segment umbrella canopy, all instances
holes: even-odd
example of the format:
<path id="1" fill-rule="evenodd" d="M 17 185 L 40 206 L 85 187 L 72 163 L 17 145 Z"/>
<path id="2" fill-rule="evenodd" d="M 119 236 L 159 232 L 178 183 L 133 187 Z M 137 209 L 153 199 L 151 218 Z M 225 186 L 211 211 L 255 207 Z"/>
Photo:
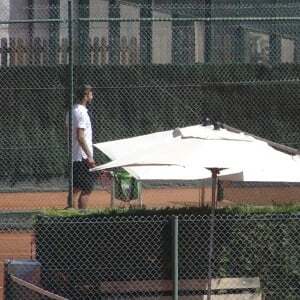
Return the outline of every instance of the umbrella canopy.
<path id="1" fill-rule="evenodd" d="M 217 176 L 228 174 L 228 180 L 263 181 L 300 182 L 300 162 L 299 155 L 290 155 L 274 149 L 266 142 L 245 134 L 231 132 L 225 129 L 214 130 L 211 126 L 196 125 L 161 133 L 111 142 L 109 147 L 119 147 L 111 157 L 116 157 L 111 162 L 95 167 L 91 171 L 121 167 L 125 168 L 134 176 L 140 174 L 139 179 L 145 179 L 156 174 L 156 178 L 174 179 L 174 174 L 182 179 L 202 179 L 212 177 L 212 208 L 215 209 L 215 196 Z M 107 145 L 96 144 L 95 147 L 101 150 L 105 149 Z M 123 150 L 124 154 L 116 153 Z"/>
<path id="2" fill-rule="evenodd" d="M 215 137 L 219 138 L 220 132 L 216 136 L 210 127 L 198 126 L 192 126 L 184 128 L 166 131 L 119 140 L 95 144 L 94 146 L 112 159 L 119 160 L 114 163 L 123 163 L 118 159 L 125 158 L 126 160 L 135 158 L 135 154 L 145 153 L 160 145 L 164 147 L 178 147 L 175 145 L 168 145 L 169 142 L 176 144 L 178 139 L 181 139 L 183 132 L 187 138 L 187 136 L 193 136 L 196 134 L 200 137 L 205 138 L 214 134 Z M 166 165 L 166 158 L 168 158 L 168 152 L 158 150 L 160 157 L 158 163 L 142 164 L 137 167 L 127 167 L 123 166 L 129 173 L 138 179 L 145 180 L 192 180 L 210 177 L 210 172 L 205 169 L 197 167 L 187 167 L 180 163 L 175 163 L 172 161 Z M 223 138 L 226 138 L 227 133 L 225 130 L 222 134 Z M 94 170 L 102 169 L 102 166 L 94 168 Z M 233 134 L 242 138 L 243 135 L 237 134 L 239 135 Z M 179 147 L 188 147 L 188 145 L 183 145 Z M 226 174 L 226 170 L 222 173 Z M 179 159 L 176 154 L 176 159 Z M 179 148 L 177 152 L 181 151 Z"/>
<path id="3" fill-rule="evenodd" d="M 174 179 L 187 180 L 203 179 L 211 177 L 211 169 L 219 169 L 219 175 L 231 180 L 258 181 L 300 182 L 300 161 L 298 155 L 290 155 L 274 149 L 267 142 L 258 140 L 251 136 L 241 133 L 235 133 L 224 129 L 214 130 L 212 126 L 205 126 L 198 125 L 178 129 L 110 142 L 95 144 L 95 146 L 115 161 L 93 168 L 96 170 L 119 167 L 123 167 L 136 178 L 141 180 L 154 179 L 170 180 Z M 227 174 L 235 174 L 230 176 Z"/>

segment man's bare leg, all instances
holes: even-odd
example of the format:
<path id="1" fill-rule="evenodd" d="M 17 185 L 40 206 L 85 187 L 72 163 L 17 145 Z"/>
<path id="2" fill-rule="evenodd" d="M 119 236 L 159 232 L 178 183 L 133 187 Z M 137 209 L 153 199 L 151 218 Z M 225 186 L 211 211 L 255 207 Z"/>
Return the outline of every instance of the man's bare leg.
<path id="1" fill-rule="evenodd" d="M 73 192 L 73 208 L 77 209 L 78 207 L 78 202 L 81 195 L 81 190 L 79 189 L 74 189 Z"/>
<path id="2" fill-rule="evenodd" d="M 85 209 L 87 208 L 89 195 L 91 194 L 91 191 L 82 191 L 79 197 L 78 202 L 78 209 Z"/>
<path id="3" fill-rule="evenodd" d="M 68 200 L 67 198 L 68 206 L 67 205 L 66 209 L 69 208 L 69 209 L 72 208 L 77 208 L 77 201 L 81 193 L 81 190 L 77 189 L 75 189 L 73 190 L 72 199 L 69 192 L 68 196 Z"/>

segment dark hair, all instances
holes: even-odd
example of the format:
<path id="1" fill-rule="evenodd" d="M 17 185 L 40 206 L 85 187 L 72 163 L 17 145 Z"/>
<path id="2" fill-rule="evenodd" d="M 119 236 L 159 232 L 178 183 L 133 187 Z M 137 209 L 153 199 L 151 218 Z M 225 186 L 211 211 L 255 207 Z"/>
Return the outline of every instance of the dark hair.
<path id="1" fill-rule="evenodd" d="M 76 100 L 79 101 L 88 93 L 91 91 L 92 91 L 92 86 L 85 84 L 80 86 L 79 86 L 76 93 Z"/>

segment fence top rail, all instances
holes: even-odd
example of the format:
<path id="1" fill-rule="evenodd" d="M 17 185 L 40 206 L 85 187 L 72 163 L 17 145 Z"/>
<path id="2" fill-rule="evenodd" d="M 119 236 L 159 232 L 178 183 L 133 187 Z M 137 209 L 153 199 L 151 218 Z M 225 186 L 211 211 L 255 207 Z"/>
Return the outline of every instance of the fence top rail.
<path id="1" fill-rule="evenodd" d="M 11 20 L 0 20 L 0 25 L 11 24 L 29 23 L 67 23 L 68 21 L 68 19 L 63 18 L 61 19 L 29 19 Z"/>
<path id="2" fill-rule="evenodd" d="M 153 18 L 126 18 L 122 17 L 116 18 L 72 18 L 71 21 L 74 22 L 107 22 L 111 21 L 128 22 L 145 22 L 149 21 L 156 22 L 189 21 L 217 22 L 224 22 L 228 21 L 232 22 L 236 22 L 247 21 L 245 22 L 254 21 L 266 22 L 273 21 L 291 21 L 295 22 L 300 21 L 300 16 L 290 16 L 286 17 L 282 16 L 277 16 L 275 17 L 183 17 Z M 62 18 L 60 19 L 31 19 L 9 20 L 0 20 L 0 25 L 12 24 L 16 24 L 41 23 L 67 23 L 71 20 L 67 18 Z"/>
<path id="3" fill-rule="evenodd" d="M 216 21 L 214 22 L 223 21 L 238 21 L 236 22 L 245 21 L 300 21 L 300 16 L 289 16 L 285 17 L 283 16 L 265 17 L 261 17 L 256 17 L 174 17 L 160 18 L 150 17 L 132 18 L 116 17 L 94 18 L 78 18 L 77 21 L 88 22 L 97 22 L 120 21 L 128 22 L 151 21 L 163 21 L 167 22 L 174 21 L 211 21 L 209 22 Z"/>
<path id="4" fill-rule="evenodd" d="M 174 17 L 160 18 L 150 17 L 132 18 L 116 17 L 94 18 L 72 18 L 71 21 L 74 22 L 106 22 L 110 21 L 129 22 L 137 22 L 150 21 L 157 22 L 186 21 L 193 21 L 216 22 L 229 21 L 233 22 L 250 21 L 262 21 L 266 22 L 273 21 L 300 21 L 300 16 L 290 16 L 286 17 L 282 16 L 278 16 L 274 17 Z M 60 18 L 56 19 L 31 19 L 9 20 L 0 20 L 0 25 L 12 24 L 31 23 L 67 23 L 71 20 L 67 18 Z"/>

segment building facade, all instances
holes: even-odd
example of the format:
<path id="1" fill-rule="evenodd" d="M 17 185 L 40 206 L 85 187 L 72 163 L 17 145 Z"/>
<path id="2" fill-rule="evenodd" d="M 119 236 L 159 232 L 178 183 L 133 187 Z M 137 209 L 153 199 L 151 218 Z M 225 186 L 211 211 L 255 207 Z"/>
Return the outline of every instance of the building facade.
<path id="1" fill-rule="evenodd" d="M 287 5 L 284 1 L 264 1 L 264 3 L 253 1 L 244 2 L 232 0 L 223 1 L 217 0 L 126 0 L 76 0 L 72 2 L 75 56 L 79 61 L 96 64 L 131 64 L 144 63 L 159 64 L 182 63 L 263 63 L 267 64 L 280 63 L 294 63 L 299 61 L 299 23 L 295 18 L 299 4 L 291 2 Z M 69 34 L 68 27 L 68 0 L 2 0 L 0 16 L 1 20 L 0 34 L 2 54 L 1 61 L 10 60 L 9 55 L 14 52 L 13 48 L 19 46 L 17 52 L 29 52 L 29 48 L 41 49 L 41 57 L 46 56 L 43 52 L 57 53 L 54 63 L 66 63 L 66 52 Z"/>

